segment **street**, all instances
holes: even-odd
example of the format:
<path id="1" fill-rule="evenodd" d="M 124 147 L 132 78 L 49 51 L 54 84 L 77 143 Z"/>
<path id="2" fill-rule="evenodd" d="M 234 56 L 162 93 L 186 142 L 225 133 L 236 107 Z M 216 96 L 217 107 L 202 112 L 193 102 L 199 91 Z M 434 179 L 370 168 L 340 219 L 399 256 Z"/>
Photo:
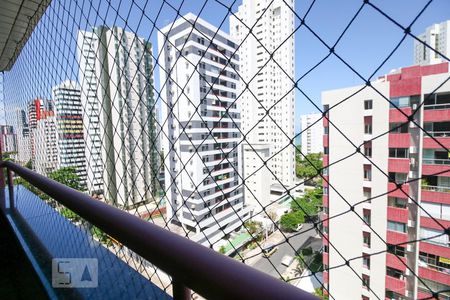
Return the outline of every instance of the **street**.
<path id="1" fill-rule="evenodd" d="M 304 225 L 301 231 L 307 231 L 289 239 L 289 243 L 285 242 L 278 246 L 278 250 L 268 259 L 262 255 L 256 262 L 252 264 L 252 268 L 253 267 L 270 275 L 279 279 L 280 275 L 278 274 L 283 274 L 287 267 L 281 264 L 281 262 L 284 256 L 287 255 L 295 257 L 295 252 L 293 248 L 297 250 L 301 249 L 305 242 L 311 237 L 316 236 L 316 230 L 308 230 L 314 226 L 311 224 L 304 224 Z M 297 233 L 293 233 L 292 235 Z"/>

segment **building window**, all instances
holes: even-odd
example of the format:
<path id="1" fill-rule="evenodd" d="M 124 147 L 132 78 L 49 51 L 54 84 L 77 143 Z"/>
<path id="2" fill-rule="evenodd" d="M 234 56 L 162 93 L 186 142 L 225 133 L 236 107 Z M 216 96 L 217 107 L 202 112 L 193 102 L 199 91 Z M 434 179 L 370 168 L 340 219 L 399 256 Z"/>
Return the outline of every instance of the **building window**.
<path id="1" fill-rule="evenodd" d="M 398 222 L 392 221 L 388 221 L 387 226 L 388 230 L 404 233 L 406 233 L 406 225 L 407 224 Z"/>
<path id="2" fill-rule="evenodd" d="M 401 246 L 389 244 L 387 246 L 387 252 L 401 257 L 405 257 L 405 248 Z"/>
<path id="3" fill-rule="evenodd" d="M 364 133 L 367 134 L 372 134 L 372 124 L 370 123 L 365 123 L 364 126 Z"/>
<path id="4" fill-rule="evenodd" d="M 371 156 L 372 158 L 372 145 L 371 141 L 369 141 L 364 143 L 364 154 L 365 156 L 370 158 Z"/>
<path id="5" fill-rule="evenodd" d="M 366 224 L 368 224 L 370 227 L 371 221 L 371 211 L 368 209 L 363 209 L 363 218 Z"/>
<path id="6" fill-rule="evenodd" d="M 363 254 L 363 267 L 365 267 L 365 268 L 370 270 L 370 255 L 366 254 Z"/>
<path id="7" fill-rule="evenodd" d="M 404 276 L 403 272 L 394 268 L 388 267 L 386 267 L 386 275 L 392 277 L 403 280 L 403 276 Z"/>
<path id="8" fill-rule="evenodd" d="M 447 258 L 438 256 L 433 254 L 423 252 L 419 252 L 419 260 L 427 265 L 427 267 L 447 274 L 450 274 L 450 263 L 448 259 Z"/>
<path id="9" fill-rule="evenodd" d="M 390 123 L 389 125 L 389 129 L 391 133 L 408 133 L 409 130 L 408 123 Z"/>
<path id="10" fill-rule="evenodd" d="M 371 110 L 372 108 L 373 103 L 372 100 L 365 100 L 364 103 L 364 109 L 367 110 Z"/>
<path id="11" fill-rule="evenodd" d="M 364 180 L 367 181 L 371 181 L 372 177 L 371 179 L 371 166 L 369 165 L 364 165 Z"/>
<path id="12" fill-rule="evenodd" d="M 370 277 L 367 275 L 363 274 L 362 277 L 363 288 L 368 289 L 370 288 Z"/>
<path id="13" fill-rule="evenodd" d="M 328 147 L 324 147 L 324 154 L 327 155 L 329 154 L 329 150 Z"/>
<path id="14" fill-rule="evenodd" d="M 408 158 L 409 156 L 409 149 L 407 148 L 389 148 L 389 157 L 394 158 Z"/>
<path id="15" fill-rule="evenodd" d="M 363 232 L 363 242 L 364 246 L 368 247 L 369 249 L 371 245 L 371 237 L 369 232 Z"/>
<path id="16" fill-rule="evenodd" d="M 405 199 L 394 197 L 388 197 L 388 206 L 392 207 L 401 208 L 405 209 L 407 206 L 407 200 Z"/>
<path id="17" fill-rule="evenodd" d="M 444 233 L 443 231 L 432 229 L 421 227 L 420 230 L 420 239 L 426 239 L 426 242 L 444 246 L 447 247 L 450 245 L 449 240 L 449 236 L 445 234 Z"/>
<path id="18" fill-rule="evenodd" d="M 389 172 L 388 177 L 389 175 L 389 181 L 401 184 L 405 183 L 408 180 L 407 175 L 409 174 L 403 173 Z"/>

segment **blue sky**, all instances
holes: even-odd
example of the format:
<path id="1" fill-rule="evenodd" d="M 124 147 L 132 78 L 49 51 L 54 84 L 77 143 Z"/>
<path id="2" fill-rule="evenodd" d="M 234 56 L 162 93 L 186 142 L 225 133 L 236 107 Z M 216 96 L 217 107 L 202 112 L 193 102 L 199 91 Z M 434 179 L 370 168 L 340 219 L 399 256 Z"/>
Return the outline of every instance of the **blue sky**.
<path id="1" fill-rule="evenodd" d="M 27 46 L 13 71 L 5 76 L 5 93 L 8 101 L 21 102 L 36 96 L 49 97 L 51 86 L 64 79 L 76 79 L 78 71 L 75 56 L 76 31 L 80 28 L 88 28 L 101 24 L 121 26 L 151 40 L 156 54 L 156 30 L 152 31 L 154 21 L 159 29 L 173 21 L 177 15 L 175 8 L 182 14 L 192 12 L 216 26 L 222 24 L 221 29 L 228 33 L 228 11 L 221 3 L 227 6 L 233 4 L 232 11 L 236 11 L 241 1 L 219 0 L 201 0 L 187 0 L 183 2 L 178 0 L 144 0 L 126 1 L 112 0 L 110 6 L 104 1 L 96 0 L 88 1 L 54 0 Z M 365 78 L 372 74 L 403 37 L 402 30 L 370 6 L 366 5 L 355 20 L 336 48 L 336 52 Z M 306 20 L 306 24 L 329 45 L 334 43 L 362 4 L 363 0 L 316 0 Z M 315 103 L 320 106 L 320 97 L 321 91 L 361 84 L 362 80 L 333 55 L 299 82 L 299 87 Z M 295 53 L 296 77 L 297 79 L 328 54 L 327 48 L 305 27 L 301 27 L 295 34 Z M 374 1 L 370 1 L 404 26 L 408 26 L 428 1 L 416 0 Z M 450 0 L 434 0 L 412 27 L 412 34 L 422 33 L 428 25 L 450 19 Z M 397 51 L 381 68 L 374 77 L 387 73 L 394 68 L 411 65 L 413 61 L 413 38 L 407 37 Z M 300 130 L 299 119 L 300 114 L 318 112 L 313 104 L 297 91 L 296 96 L 296 132 Z M 298 15 L 303 16 L 310 5 L 312 0 L 297 0 L 295 9 Z M 17 91 L 8 88 L 9 83 L 16 84 L 18 81 L 25 85 L 20 91 L 22 96 L 16 96 Z M 31 64 L 48 67 L 40 67 L 31 77 L 29 70 Z M 156 68 L 155 77 L 156 86 L 159 86 L 159 72 Z M 55 43 L 59 34 L 65 42 Z M 36 55 L 36 49 L 40 49 L 42 53 Z M 296 25 L 300 23 L 297 18 Z"/>

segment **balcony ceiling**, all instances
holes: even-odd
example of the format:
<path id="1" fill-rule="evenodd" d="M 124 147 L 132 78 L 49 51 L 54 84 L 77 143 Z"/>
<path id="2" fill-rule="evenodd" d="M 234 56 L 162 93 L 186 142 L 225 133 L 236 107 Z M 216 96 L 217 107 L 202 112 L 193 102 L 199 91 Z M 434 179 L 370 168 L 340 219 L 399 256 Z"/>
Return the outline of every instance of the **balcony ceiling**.
<path id="1" fill-rule="evenodd" d="M 33 31 L 36 25 L 52 0 L 0 0 L 0 71 L 6 71 L 10 70 L 15 61 L 26 42 Z"/>

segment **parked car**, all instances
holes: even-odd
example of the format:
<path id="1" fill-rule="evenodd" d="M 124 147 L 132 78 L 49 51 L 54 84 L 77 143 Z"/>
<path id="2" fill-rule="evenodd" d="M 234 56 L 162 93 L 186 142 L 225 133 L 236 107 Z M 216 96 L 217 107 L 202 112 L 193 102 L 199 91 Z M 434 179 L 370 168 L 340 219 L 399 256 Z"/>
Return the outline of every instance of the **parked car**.
<path id="1" fill-rule="evenodd" d="M 266 247 L 263 250 L 263 254 L 268 258 L 278 250 L 278 247 L 273 245 L 270 245 Z"/>

